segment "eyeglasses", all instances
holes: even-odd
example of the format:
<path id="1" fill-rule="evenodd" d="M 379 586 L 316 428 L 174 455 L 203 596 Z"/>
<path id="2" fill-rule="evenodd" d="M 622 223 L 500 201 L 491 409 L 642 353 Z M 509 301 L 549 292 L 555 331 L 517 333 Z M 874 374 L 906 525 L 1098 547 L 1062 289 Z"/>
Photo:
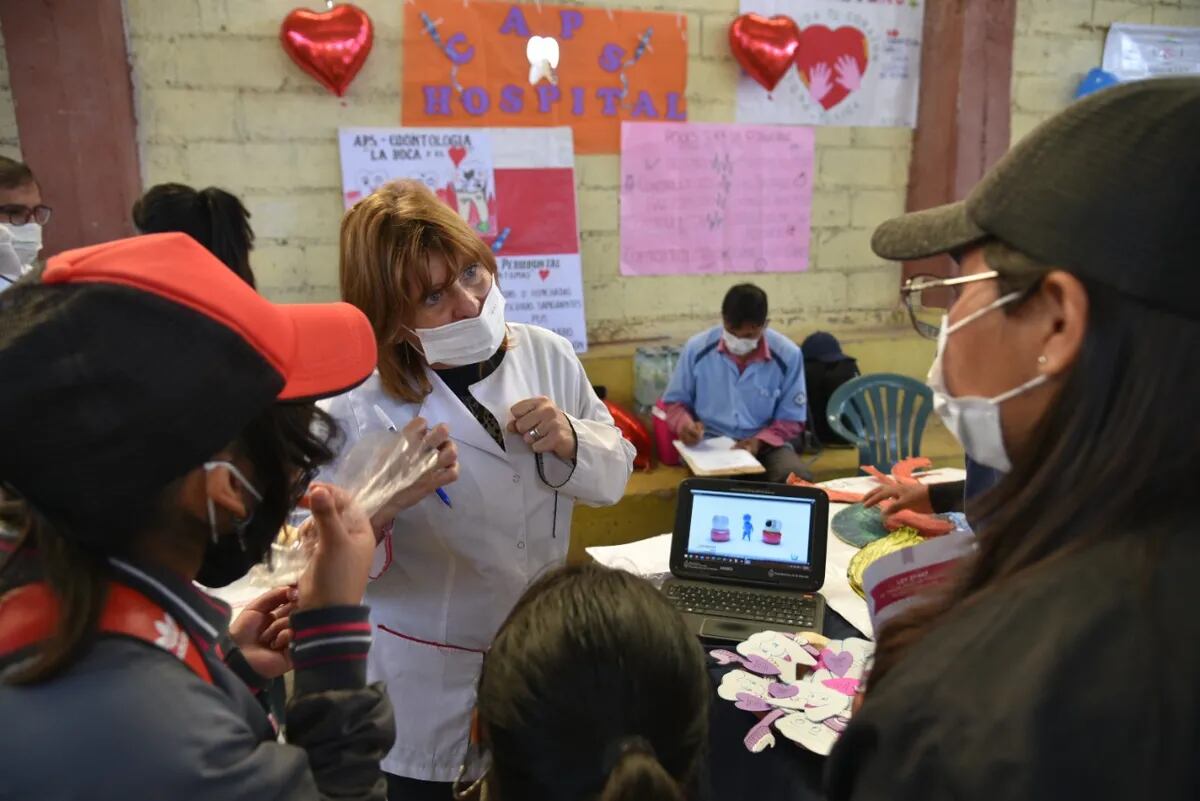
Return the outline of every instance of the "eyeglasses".
<path id="1" fill-rule="evenodd" d="M 0 205 L 0 219 L 5 219 L 9 223 L 15 225 L 25 225 L 32 220 L 42 225 L 47 224 L 52 215 L 51 207 L 44 205 L 29 207 L 17 204 Z"/>
<path id="2" fill-rule="evenodd" d="M 958 300 L 964 285 L 971 283 L 998 278 L 999 274 L 995 270 L 951 278 L 940 278 L 929 275 L 918 275 L 908 280 L 902 288 L 901 292 L 913 326 L 920 336 L 933 340 L 938 339 L 942 315 Z M 950 299 L 945 298 L 948 290 Z"/>

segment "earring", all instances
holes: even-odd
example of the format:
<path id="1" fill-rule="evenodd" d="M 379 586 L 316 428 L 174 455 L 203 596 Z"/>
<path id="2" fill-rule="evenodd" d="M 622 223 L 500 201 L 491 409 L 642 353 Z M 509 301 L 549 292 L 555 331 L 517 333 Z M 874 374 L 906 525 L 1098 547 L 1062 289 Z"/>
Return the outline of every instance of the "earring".
<path id="1" fill-rule="evenodd" d="M 1043 354 L 1038 357 L 1037 361 L 1039 365 L 1044 366 L 1048 363 L 1048 358 Z"/>

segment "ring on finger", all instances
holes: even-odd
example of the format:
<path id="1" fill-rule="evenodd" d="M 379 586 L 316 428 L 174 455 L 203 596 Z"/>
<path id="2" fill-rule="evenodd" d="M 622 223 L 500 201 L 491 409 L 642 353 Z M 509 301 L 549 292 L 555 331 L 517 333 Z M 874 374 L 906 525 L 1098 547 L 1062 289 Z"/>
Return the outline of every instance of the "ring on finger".
<path id="1" fill-rule="evenodd" d="M 538 439 L 542 436 L 535 425 L 529 432 L 530 437 L 534 440 Z"/>

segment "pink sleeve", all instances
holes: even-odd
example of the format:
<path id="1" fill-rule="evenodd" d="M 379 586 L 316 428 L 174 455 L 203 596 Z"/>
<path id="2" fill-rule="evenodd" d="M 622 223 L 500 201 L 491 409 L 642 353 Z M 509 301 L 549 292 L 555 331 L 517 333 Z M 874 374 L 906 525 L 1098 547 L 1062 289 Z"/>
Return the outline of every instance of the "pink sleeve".
<path id="1" fill-rule="evenodd" d="M 790 442 L 797 438 L 803 432 L 804 424 L 798 421 L 782 420 L 774 420 L 771 424 L 756 434 L 755 438 L 771 446 L 778 447 Z"/>
<path id="2" fill-rule="evenodd" d="M 694 421 L 690 410 L 684 403 L 665 403 L 666 424 L 673 435 L 678 436 L 683 429 Z"/>

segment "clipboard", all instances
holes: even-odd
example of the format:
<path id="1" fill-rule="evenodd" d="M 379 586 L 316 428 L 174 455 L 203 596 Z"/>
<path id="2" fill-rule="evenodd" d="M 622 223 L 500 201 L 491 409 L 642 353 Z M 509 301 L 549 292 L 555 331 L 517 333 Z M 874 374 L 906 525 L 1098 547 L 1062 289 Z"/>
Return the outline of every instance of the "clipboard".
<path id="1" fill-rule="evenodd" d="M 752 475 L 764 473 L 766 469 L 759 460 L 747 451 L 735 448 L 735 441 L 728 437 L 717 437 L 704 440 L 696 446 L 689 446 L 678 440 L 673 441 L 676 449 L 693 474 L 697 476 L 716 477 L 742 475 Z"/>

